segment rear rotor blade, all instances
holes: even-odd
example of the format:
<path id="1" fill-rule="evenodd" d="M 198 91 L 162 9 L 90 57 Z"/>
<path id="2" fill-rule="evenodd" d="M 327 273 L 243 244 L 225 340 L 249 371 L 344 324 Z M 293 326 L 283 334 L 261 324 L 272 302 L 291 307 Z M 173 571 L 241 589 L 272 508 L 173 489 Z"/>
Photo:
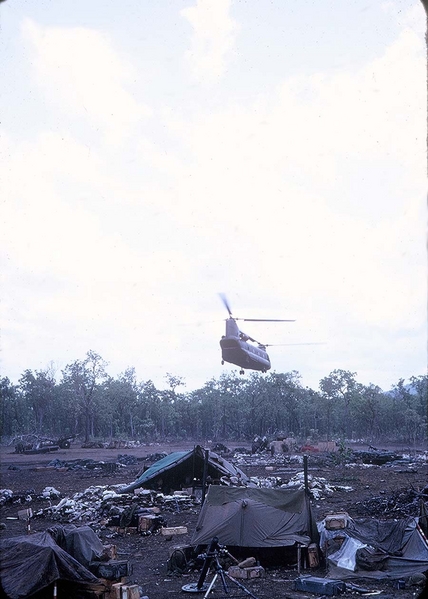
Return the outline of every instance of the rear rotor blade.
<path id="1" fill-rule="evenodd" d="M 295 343 L 275 344 L 265 344 L 265 347 L 272 347 L 287 346 L 312 345 L 324 345 L 327 343 L 323 342 L 311 342 L 309 343 Z"/>

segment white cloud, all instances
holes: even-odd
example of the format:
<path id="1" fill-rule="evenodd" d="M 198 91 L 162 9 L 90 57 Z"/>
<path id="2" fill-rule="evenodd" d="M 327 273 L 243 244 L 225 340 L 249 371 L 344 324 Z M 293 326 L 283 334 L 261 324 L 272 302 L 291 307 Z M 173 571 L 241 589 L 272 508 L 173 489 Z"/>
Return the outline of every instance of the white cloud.
<path id="1" fill-rule="evenodd" d="M 23 36 L 33 44 L 33 63 L 39 84 L 62 111 L 71 111 L 87 118 L 94 127 L 99 127 L 109 143 L 113 144 L 121 141 L 129 132 L 130 128 L 142 118 L 151 116 L 151 109 L 135 100 L 132 94 L 127 91 L 125 86 L 138 76 L 134 69 L 115 52 L 107 35 L 97 31 L 85 28 L 44 27 L 26 18 L 23 25 Z"/>
<path id="2" fill-rule="evenodd" d="M 373 356 L 383 356 L 385 373 L 395 337 L 404 336 L 396 346 L 397 379 L 404 360 L 408 361 L 409 330 L 417 329 L 423 317 L 424 278 L 425 114 L 425 53 L 423 41 L 408 27 L 379 58 L 358 71 L 331 71 L 279 81 L 275 93 L 210 110 L 196 104 L 183 107 L 181 121 L 173 107 L 162 106 L 157 124 L 128 139 L 125 153 L 118 143 L 149 112 L 134 89 L 134 96 L 125 87 L 135 75 L 104 34 L 90 29 L 44 27 L 27 20 L 24 29 L 34 49 L 34 66 L 38 81 L 55 118 L 65 113 L 82 116 L 113 145 L 92 147 L 81 128 L 78 133 L 63 119 L 56 133 L 36 127 L 29 137 L 22 132 L 11 140 L 3 162 L 3 281 L 8 293 L 2 307 L 5 315 L 4 356 L 17 369 L 32 366 L 35 355 L 41 368 L 51 359 L 67 362 L 93 348 L 121 369 L 133 363 L 145 379 L 174 370 L 179 374 L 201 372 L 199 384 L 217 374 L 224 310 L 215 293 L 228 292 L 237 316 L 298 318 L 298 322 L 283 328 L 252 329 L 248 332 L 266 343 L 328 341 L 328 347 L 286 350 L 285 359 L 274 349 L 274 367 L 314 372 L 323 376 L 336 366 L 373 372 Z M 192 64 L 200 81 L 220 81 L 238 27 L 229 16 L 230 2 L 200 2 L 182 12 L 194 28 Z M 180 328 L 180 323 L 204 320 L 204 315 L 220 321 L 208 329 Z M 371 182 L 383 176 L 379 193 L 371 188 Z M 396 193 L 393 201 L 382 185 Z"/>
<path id="3" fill-rule="evenodd" d="M 186 55 L 195 76 L 199 81 L 210 84 L 221 78 L 226 68 L 226 59 L 234 47 L 234 38 L 238 29 L 238 24 L 229 14 L 231 6 L 231 0 L 197 0 L 197 4 L 184 9 L 180 12 L 189 22 L 193 28 L 193 36 L 191 42 L 191 48 Z"/>
<path id="4" fill-rule="evenodd" d="M 361 321 L 386 326 L 393 320 L 406 326 L 417 326 L 421 319 L 420 299 L 424 292 L 422 274 L 424 229 L 421 215 L 425 190 L 425 85 L 425 61 L 422 41 L 407 28 L 381 57 L 354 73 L 335 72 L 288 80 L 280 89 L 277 97 L 259 100 L 252 106 L 234 106 L 217 113 L 202 114 L 191 128 L 174 124 L 176 131 L 185 131 L 195 159 L 190 168 L 185 162 L 157 159 L 157 166 L 175 181 L 171 210 L 177 220 L 190 227 L 197 224 L 202 231 L 212 230 L 214 240 L 223 240 L 224 253 L 217 257 L 227 274 L 233 263 L 250 261 L 253 267 L 240 277 L 234 269 L 237 286 L 272 289 L 299 304 L 299 296 L 310 297 L 314 293 L 333 298 Z M 355 168 L 361 183 L 360 190 L 344 179 L 350 164 Z M 378 193 L 370 188 L 370 177 L 378 180 L 386 175 L 384 190 Z M 388 185 L 397 187 L 398 199 L 391 200 Z M 351 210 L 343 208 L 343 190 Z M 417 251 L 414 238 L 422 240 Z M 283 278 L 294 282 L 289 289 Z M 373 217 L 370 205 L 377 206 Z M 283 284 L 278 288 L 278 272 Z"/>

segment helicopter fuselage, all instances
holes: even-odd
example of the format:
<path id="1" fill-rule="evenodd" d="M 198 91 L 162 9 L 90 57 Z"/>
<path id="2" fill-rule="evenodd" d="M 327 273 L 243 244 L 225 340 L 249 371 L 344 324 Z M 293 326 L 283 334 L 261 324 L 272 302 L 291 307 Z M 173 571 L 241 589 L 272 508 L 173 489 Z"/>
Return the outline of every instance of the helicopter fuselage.
<path id="1" fill-rule="evenodd" d="M 240 368 L 255 370 L 265 372 L 271 368 L 269 357 L 266 351 L 250 344 L 237 338 L 230 338 L 224 337 L 220 340 L 220 344 L 222 352 L 222 359 L 227 362 L 242 367 Z"/>
<path id="2" fill-rule="evenodd" d="M 222 354 L 222 360 L 226 362 L 242 367 L 240 368 L 265 372 L 271 368 L 270 360 L 264 346 L 259 345 L 257 346 L 247 342 L 248 336 L 244 333 L 240 331 L 234 319 L 232 317 L 226 321 L 226 335 L 221 338 L 220 343 Z"/>

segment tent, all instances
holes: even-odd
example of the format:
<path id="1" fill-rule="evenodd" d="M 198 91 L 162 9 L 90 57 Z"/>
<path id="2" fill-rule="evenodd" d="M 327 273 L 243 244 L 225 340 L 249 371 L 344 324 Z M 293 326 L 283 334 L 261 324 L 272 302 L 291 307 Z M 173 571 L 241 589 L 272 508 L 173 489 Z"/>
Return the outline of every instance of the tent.
<path id="1" fill-rule="evenodd" d="M 216 454 L 197 445 L 190 451 L 174 452 L 159 460 L 150 467 L 134 482 L 120 489 L 119 493 L 129 493 L 140 487 L 157 490 L 167 493 L 177 490 L 202 485 L 205 463 L 207 467 L 206 474 L 209 480 L 216 480 L 227 484 L 236 477 L 236 481 L 246 484 L 250 481 L 242 471 Z"/>
<path id="2" fill-rule="evenodd" d="M 13 599 L 21 599 L 34 596 L 40 597 L 40 592 L 49 587 L 55 582 L 70 582 L 78 585 L 81 590 L 99 584 L 99 580 L 88 570 L 58 545 L 47 531 L 30 535 L 0 540 L 0 577 L 3 596 Z M 52 589 L 48 595 L 52 597 Z"/>
<path id="3" fill-rule="evenodd" d="M 349 516 L 346 528 L 339 530 L 326 530 L 324 521 L 319 524 L 320 540 L 320 546 L 327 557 L 330 577 L 342 579 L 361 578 L 390 579 L 404 578 L 416 573 L 422 573 L 428 570 L 428 542 L 418 522 L 418 518 L 410 517 L 404 519 L 383 521 L 365 518 L 352 520 Z M 337 539 L 340 539 L 340 547 L 337 549 Z"/>
<path id="4" fill-rule="evenodd" d="M 276 489 L 264 488 L 226 487 L 211 485 L 200 513 L 191 544 L 196 545 L 209 544 L 214 536 L 218 537 L 220 544 L 237 547 L 254 548 L 278 548 L 300 544 L 305 546 L 318 541 L 318 533 L 315 520 L 312 514 L 309 498 L 304 490 Z"/>

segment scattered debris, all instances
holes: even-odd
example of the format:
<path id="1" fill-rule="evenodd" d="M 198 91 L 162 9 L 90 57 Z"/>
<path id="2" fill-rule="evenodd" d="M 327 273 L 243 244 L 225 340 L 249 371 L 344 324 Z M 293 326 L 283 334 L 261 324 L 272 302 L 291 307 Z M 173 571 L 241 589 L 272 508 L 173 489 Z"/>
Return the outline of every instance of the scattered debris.
<path id="1" fill-rule="evenodd" d="M 40 496 L 40 498 L 46 499 L 49 500 L 53 499 L 57 499 L 59 498 L 61 494 L 58 490 L 53 487 L 45 487 L 42 492 Z"/>
<path id="2" fill-rule="evenodd" d="M 133 455 L 129 455 L 125 454 L 123 455 L 119 454 L 118 457 L 117 461 L 119 464 L 126 465 L 133 465 L 137 464 L 137 457 Z"/>
<path id="3" fill-rule="evenodd" d="M 150 525 L 143 528 L 138 524 L 138 517 L 153 514 L 152 508 L 157 508 L 158 511 L 177 512 L 193 509 L 198 503 L 195 498 L 187 495 L 175 495 L 169 496 L 149 490 L 133 494 L 117 494 L 118 486 L 91 486 L 81 493 L 77 493 L 71 497 L 63 497 L 58 504 L 43 508 L 34 514 L 35 519 L 48 517 L 56 521 L 64 523 L 85 523 L 89 522 L 105 526 L 113 526 L 117 528 L 134 527 L 139 532 L 150 533 L 157 532 L 161 525 L 166 525 L 165 520 L 153 519 Z"/>
<path id="4" fill-rule="evenodd" d="M 93 460 L 94 459 L 79 459 L 68 461 L 60 460 L 58 459 L 52 460 L 48 463 L 47 468 L 53 468 L 63 470 L 80 470 L 80 469 L 104 471 L 110 473 L 115 472 L 119 467 L 124 465 L 119 462 L 109 462 Z"/>
<path id="5" fill-rule="evenodd" d="M 143 443 L 137 440 L 122 440 L 116 439 L 108 442 L 96 441 L 89 441 L 82 443 L 81 447 L 85 449 L 126 449 L 144 447 L 154 445 L 152 444 Z"/>
<path id="6" fill-rule="evenodd" d="M 402 458 L 401 454 L 393 453 L 395 452 L 381 451 L 353 451 L 353 458 L 364 463 L 369 464 L 381 465 L 398 460 Z"/>
<path id="7" fill-rule="evenodd" d="M 357 501 L 355 505 L 362 516 L 366 515 L 377 518 L 402 518 L 408 516 L 417 516 L 419 509 L 419 505 L 420 497 L 424 495 L 412 489 L 405 488 L 385 494 L 385 495 L 373 497 L 364 501 Z"/>
<path id="8" fill-rule="evenodd" d="M 3 489 L 1 490 L 0 491 L 0 505 L 3 505 L 8 502 L 11 501 L 14 495 L 13 491 L 9 489 Z"/>
<path id="9" fill-rule="evenodd" d="M 334 485 L 328 482 L 325 478 L 308 475 L 308 487 L 314 499 L 319 500 L 325 494 L 331 495 L 336 491 L 342 491 L 349 492 L 353 491 L 353 488 L 349 486 L 338 485 Z M 304 472 L 299 472 L 294 476 L 293 476 L 287 484 L 281 485 L 281 488 L 290 488 L 305 489 Z"/>
<path id="10" fill-rule="evenodd" d="M 269 442 L 266 436 L 260 437 L 261 436 L 256 436 L 253 441 L 252 444 L 251 450 L 253 454 L 257 453 L 262 452 L 268 449 L 269 445 Z"/>
<path id="11" fill-rule="evenodd" d="M 211 449 L 212 451 L 221 455 L 229 455 L 232 453 L 230 449 L 225 446 L 224 444 L 220 443 L 216 443 Z"/>

